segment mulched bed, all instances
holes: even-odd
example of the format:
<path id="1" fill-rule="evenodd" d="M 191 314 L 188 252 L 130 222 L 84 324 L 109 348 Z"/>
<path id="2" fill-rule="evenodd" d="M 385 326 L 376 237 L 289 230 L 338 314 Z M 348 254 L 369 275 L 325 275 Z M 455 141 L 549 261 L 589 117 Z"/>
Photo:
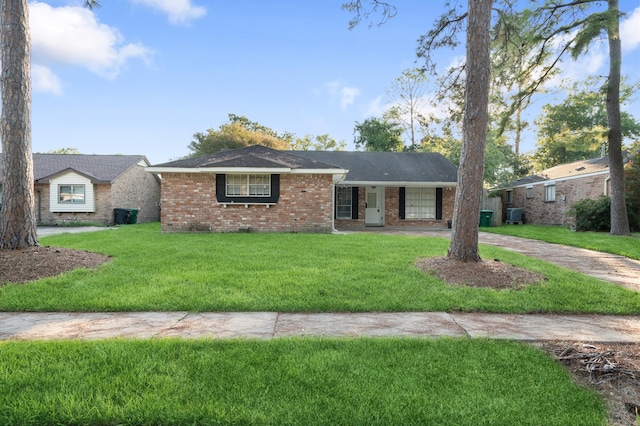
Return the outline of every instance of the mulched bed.
<path id="1" fill-rule="evenodd" d="M 435 257 L 431 258 L 416 260 L 416 266 L 423 271 L 431 274 L 452 285 L 463 285 L 477 287 L 493 288 L 498 290 L 507 289 L 520 289 L 528 285 L 538 284 L 546 279 L 542 274 L 495 260 L 482 260 L 478 262 L 464 262 L 444 257 Z"/>
<path id="2" fill-rule="evenodd" d="M 610 343 L 606 344 L 569 342 L 539 342 L 535 344 L 548 353 L 555 359 L 567 368 L 573 378 L 583 385 L 595 390 L 607 403 L 609 418 L 609 426 L 628 426 L 640 424 L 640 417 L 636 417 L 640 412 L 640 344 Z"/>
<path id="3" fill-rule="evenodd" d="M 25 283 L 42 278 L 54 276 L 80 268 L 87 268 L 92 269 L 111 260 L 109 256 L 91 252 L 57 247 L 47 247 L 39 246 L 16 250 L 0 250 L 0 285 L 8 283 Z"/>

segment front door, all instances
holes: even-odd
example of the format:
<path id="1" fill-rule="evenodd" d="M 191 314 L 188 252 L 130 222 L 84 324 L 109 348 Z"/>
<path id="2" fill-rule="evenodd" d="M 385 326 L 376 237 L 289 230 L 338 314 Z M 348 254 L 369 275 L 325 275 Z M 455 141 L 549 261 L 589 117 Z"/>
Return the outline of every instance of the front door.
<path id="1" fill-rule="evenodd" d="M 366 200 L 365 223 L 366 226 L 383 226 L 383 192 L 384 188 L 380 187 L 366 187 Z"/>

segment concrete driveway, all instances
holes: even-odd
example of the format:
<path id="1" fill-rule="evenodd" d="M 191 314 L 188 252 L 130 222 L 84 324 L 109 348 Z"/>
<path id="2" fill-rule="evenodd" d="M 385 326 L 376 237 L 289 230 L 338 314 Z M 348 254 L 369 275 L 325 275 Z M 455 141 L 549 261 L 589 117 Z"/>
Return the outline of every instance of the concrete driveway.
<path id="1" fill-rule="evenodd" d="M 52 226 L 48 227 L 37 227 L 37 235 L 40 237 L 59 234 L 68 233 L 92 232 L 99 231 L 119 229 L 117 227 L 113 227 L 85 226 L 63 226 L 59 227 Z"/>

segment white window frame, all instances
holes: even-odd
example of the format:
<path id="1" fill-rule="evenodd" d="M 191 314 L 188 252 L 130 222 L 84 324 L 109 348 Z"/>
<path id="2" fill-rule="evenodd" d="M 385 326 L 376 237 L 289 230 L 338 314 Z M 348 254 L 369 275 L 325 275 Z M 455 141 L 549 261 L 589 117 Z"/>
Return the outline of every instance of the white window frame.
<path id="1" fill-rule="evenodd" d="M 352 187 L 336 186 L 336 219 L 352 219 L 353 192 Z"/>
<path id="2" fill-rule="evenodd" d="M 225 191 L 227 197 L 271 197 L 271 174 L 227 174 L 226 176 Z"/>
<path id="3" fill-rule="evenodd" d="M 436 216 L 436 206 L 437 202 L 436 197 L 436 188 L 406 187 L 405 190 L 405 220 L 420 219 L 430 219 L 435 220 Z"/>
<path id="4" fill-rule="evenodd" d="M 548 182 L 550 183 L 545 183 L 545 202 L 552 202 L 556 201 L 556 186 L 555 182 Z"/>
<path id="5" fill-rule="evenodd" d="M 86 189 L 84 184 L 58 184 L 58 204 L 65 205 L 69 205 L 86 204 Z M 66 187 L 70 188 L 68 192 L 62 190 Z M 76 191 L 76 189 L 82 189 L 81 193 Z M 81 198 L 76 196 L 81 195 Z"/>
<path id="6" fill-rule="evenodd" d="M 526 187 L 526 198 L 530 199 L 533 198 L 534 198 L 534 193 L 533 191 L 534 189 L 532 185 Z"/>

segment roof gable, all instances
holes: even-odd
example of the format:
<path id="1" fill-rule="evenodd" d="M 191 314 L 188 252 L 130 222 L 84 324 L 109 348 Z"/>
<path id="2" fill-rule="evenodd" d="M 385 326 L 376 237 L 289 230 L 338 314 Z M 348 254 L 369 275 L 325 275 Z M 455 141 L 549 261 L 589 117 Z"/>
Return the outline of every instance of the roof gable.
<path id="1" fill-rule="evenodd" d="M 263 146 L 257 145 L 231 150 L 222 151 L 212 154 L 169 162 L 152 166 L 154 168 L 199 169 L 204 168 L 260 168 L 271 169 L 278 168 L 301 169 L 334 169 L 338 172 L 340 168 L 320 161 L 303 157 L 295 154 L 289 151 L 281 151 Z"/>
<path id="2" fill-rule="evenodd" d="M 570 163 L 558 165 L 543 171 L 540 174 L 546 178 L 551 179 L 555 179 L 599 172 L 605 171 L 609 170 L 609 156 L 604 156 L 593 159 L 582 160 Z"/>
<path id="3" fill-rule="evenodd" d="M 609 173 L 609 157 L 607 155 L 596 158 L 576 161 L 571 163 L 561 164 L 544 170 L 538 173 L 512 181 L 505 185 L 498 188 L 512 187 L 559 179 L 566 179 L 596 173 Z M 625 161 L 627 161 L 627 155 L 624 153 Z"/>
<path id="4" fill-rule="evenodd" d="M 36 183 L 43 182 L 64 172 L 72 171 L 90 179 L 95 183 L 111 183 L 121 175 L 132 167 L 140 163 L 148 164 L 146 157 L 142 155 L 96 155 L 74 154 L 50 154 L 34 153 L 33 157 L 34 179 Z M 0 162 L 0 181 L 2 174 L 2 162 Z"/>

